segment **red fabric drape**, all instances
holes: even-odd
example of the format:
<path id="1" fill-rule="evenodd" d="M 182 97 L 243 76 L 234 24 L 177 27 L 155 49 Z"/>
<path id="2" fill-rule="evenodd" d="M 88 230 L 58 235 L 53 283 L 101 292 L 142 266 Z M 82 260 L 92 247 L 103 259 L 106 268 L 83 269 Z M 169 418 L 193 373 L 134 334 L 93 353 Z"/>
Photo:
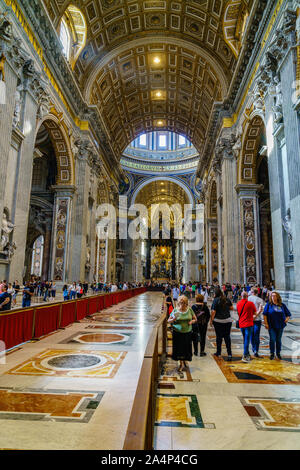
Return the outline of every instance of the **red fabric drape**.
<path id="1" fill-rule="evenodd" d="M 5 343 L 5 349 L 9 349 L 15 346 L 31 339 L 32 338 L 33 316 L 33 308 L 17 312 L 0 315 L 0 340 Z"/>
<path id="2" fill-rule="evenodd" d="M 101 295 L 99 296 L 98 311 L 100 311 L 104 309 L 104 295 Z"/>
<path id="3" fill-rule="evenodd" d="M 89 298 L 89 315 L 91 315 L 97 312 L 98 306 L 98 299 L 96 296 L 94 297 Z"/>
<path id="4" fill-rule="evenodd" d="M 45 335 L 58 329 L 59 325 L 59 318 L 60 304 L 44 307 L 37 307 L 36 311 L 35 320 L 35 331 L 34 336 L 39 337 Z"/>
<path id="5" fill-rule="evenodd" d="M 81 299 L 77 300 L 77 321 L 81 320 L 82 319 L 87 315 L 88 311 L 87 312 L 88 303 L 88 299 Z"/>
<path id="6" fill-rule="evenodd" d="M 65 327 L 74 322 L 75 321 L 76 301 L 75 299 L 74 301 L 66 302 L 62 304 L 62 309 L 60 327 Z M 77 300 L 77 304 L 78 306 L 78 302 Z"/>
<path id="7" fill-rule="evenodd" d="M 60 304 L 36 308 L 35 321 L 34 336 L 39 337 L 56 330 L 60 326 L 63 327 L 68 325 L 76 320 L 75 315 L 75 301 L 77 304 L 77 320 L 80 320 L 88 314 L 92 314 L 137 295 L 146 292 L 146 288 L 142 287 L 131 290 L 127 290 L 109 294 L 104 294 L 69 302 L 62 302 L 61 323 L 59 326 L 59 318 Z M 32 337 L 34 307 L 23 310 L 0 314 L 0 340 L 4 341 L 6 349 L 8 349 L 31 339 Z"/>

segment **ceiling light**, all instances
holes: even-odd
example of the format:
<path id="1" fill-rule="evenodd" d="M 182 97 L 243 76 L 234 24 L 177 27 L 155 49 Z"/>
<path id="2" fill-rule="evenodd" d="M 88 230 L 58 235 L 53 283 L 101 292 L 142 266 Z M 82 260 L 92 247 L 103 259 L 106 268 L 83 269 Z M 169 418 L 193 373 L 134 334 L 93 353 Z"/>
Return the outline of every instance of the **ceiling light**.
<path id="1" fill-rule="evenodd" d="M 161 97 L 162 95 L 163 94 L 159 91 L 158 90 L 155 94 L 156 97 Z"/>
<path id="2" fill-rule="evenodd" d="M 153 60 L 153 61 L 155 64 L 159 64 L 161 61 L 160 57 L 156 56 L 155 56 Z"/>
<path id="3" fill-rule="evenodd" d="M 158 122 L 157 120 L 157 124 L 158 126 L 162 126 L 163 125 L 163 121 L 159 120 Z"/>

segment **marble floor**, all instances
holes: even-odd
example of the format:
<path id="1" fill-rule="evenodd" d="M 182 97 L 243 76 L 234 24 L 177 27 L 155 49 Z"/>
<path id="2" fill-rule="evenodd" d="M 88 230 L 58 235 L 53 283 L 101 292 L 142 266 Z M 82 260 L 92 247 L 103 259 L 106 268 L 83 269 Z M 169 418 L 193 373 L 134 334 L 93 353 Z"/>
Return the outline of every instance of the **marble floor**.
<path id="1" fill-rule="evenodd" d="M 233 361 L 228 362 L 224 342 L 222 351 L 223 355 L 219 359 L 212 355 L 216 351 L 214 328 L 208 328 L 205 357 L 194 356 L 187 369 L 180 373 L 177 370 L 177 363 L 170 358 L 172 347 L 171 336 L 169 332 L 168 347 L 169 355 L 161 374 L 157 396 L 157 403 L 154 447 L 158 450 L 268 450 L 300 450 L 300 326 L 299 317 L 293 316 L 293 320 L 285 329 L 283 339 L 282 360 L 269 360 L 268 331 L 262 328 L 260 354 L 264 357 L 251 360 L 250 364 L 241 362 L 243 341 L 240 330 L 232 328 Z"/>
<path id="2" fill-rule="evenodd" d="M 152 330 L 151 326 L 161 314 L 162 293 L 145 293 L 121 303 L 35 341 L 28 342 L 8 352 L 0 362 L 0 418 L 1 422 L 0 449 L 65 450 L 77 449 L 82 450 L 117 450 L 122 449 L 146 346 Z"/>
<path id="3" fill-rule="evenodd" d="M 0 359 L 0 417 L 2 429 L 0 436 L 0 449 L 117 450 L 122 449 L 146 346 L 154 323 L 161 313 L 162 293 L 148 292 L 114 306 L 35 341 L 31 341 L 13 349 Z M 168 358 L 162 369 L 158 387 L 154 445 L 155 449 L 169 450 L 300 449 L 300 318 L 295 316 L 284 331 L 282 360 L 269 361 L 268 333 L 263 327 L 261 334 L 261 359 L 253 359 L 249 365 L 241 361 L 243 343 L 240 330 L 232 328 L 233 361 L 228 362 L 224 344 L 221 358 L 214 357 L 215 347 L 214 329 L 207 330 L 206 357 L 195 356 L 187 369 L 178 374 L 177 365 L 171 358 L 172 343 L 170 331 L 168 335 Z"/>

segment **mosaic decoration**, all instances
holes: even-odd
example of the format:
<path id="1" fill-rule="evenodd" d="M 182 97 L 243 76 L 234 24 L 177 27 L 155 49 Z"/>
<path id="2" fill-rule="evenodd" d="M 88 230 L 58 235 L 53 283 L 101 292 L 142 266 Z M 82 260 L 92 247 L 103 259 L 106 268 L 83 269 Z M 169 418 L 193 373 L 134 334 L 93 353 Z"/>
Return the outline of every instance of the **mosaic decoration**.
<path id="1" fill-rule="evenodd" d="M 126 355 L 126 352 L 112 351 L 69 350 L 58 350 L 50 349 L 42 352 L 19 365 L 9 370 L 6 374 L 11 375 L 36 375 L 51 376 L 97 378 L 110 378 L 114 377 Z"/>
<path id="2" fill-rule="evenodd" d="M 106 256 L 106 252 L 107 246 L 106 248 L 107 243 L 106 240 L 100 240 L 99 243 L 99 251 L 98 255 L 99 259 L 99 265 L 98 278 L 99 282 L 105 282 L 105 274 L 106 268 L 105 270 Z"/>
<path id="3" fill-rule="evenodd" d="M 258 430 L 271 431 L 280 431 L 285 432 L 287 431 L 300 432 L 300 398 L 263 398 L 243 397 L 239 397 L 242 404 Z"/>
<path id="4" fill-rule="evenodd" d="M 257 276 L 256 255 L 256 251 L 255 218 L 254 200 L 252 199 L 241 198 L 241 209 L 244 239 L 243 245 L 244 247 L 245 264 L 246 268 L 246 282 L 250 284 L 256 284 L 257 280 Z"/>
<path id="5" fill-rule="evenodd" d="M 27 389 L 17 389 L 0 387 L 0 419 L 38 421 L 85 423 L 89 422 L 98 406 L 105 392 L 93 391 L 88 392 L 73 390 Z"/>
<path id="6" fill-rule="evenodd" d="M 196 395 L 166 394 L 157 393 L 157 404 L 155 425 L 158 426 L 177 427 L 198 428 L 212 428 L 216 427 L 212 423 L 204 424 L 200 411 Z"/>
<path id="7" fill-rule="evenodd" d="M 68 218 L 69 214 L 70 198 L 64 197 L 57 197 L 56 200 L 56 222 L 55 226 L 56 232 L 56 238 L 54 264 L 54 279 L 58 281 L 63 281 L 65 273 L 65 248 L 67 245 L 67 240 Z"/>
<path id="8" fill-rule="evenodd" d="M 218 273 L 219 268 L 218 267 L 218 231 L 217 227 L 212 227 L 210 228 L 211 232 L 211 271 L 212 281 L 217 283 L 219 274 Z"/>
<path id="9" fill-rule="evenodd" d="M 132 345 L 135 337 L 132 333 L 128 333 L 124 334 L 116 331 L 117 332 L 89 332 L 79 332 L 64 340 L 58 344 L 72 344 L 72 343 L 84 345 L 102 346 L 105 345 Z"/>
<path id="10" fill-rule="evenodd" d="M 281 360 L 270 360 L 269 357 L 255 358 L 248 363 L 241 362 L 242 356 L 233 356 L 231 362 L 226 361 L 227 358 L 213 356 L 228 382 L 233 383 L 249 383 L 272 384 L 295 385 L 300 385 L 300 372 L 299 365 L 293 363 L 291 358 L 286 357 Z"/>

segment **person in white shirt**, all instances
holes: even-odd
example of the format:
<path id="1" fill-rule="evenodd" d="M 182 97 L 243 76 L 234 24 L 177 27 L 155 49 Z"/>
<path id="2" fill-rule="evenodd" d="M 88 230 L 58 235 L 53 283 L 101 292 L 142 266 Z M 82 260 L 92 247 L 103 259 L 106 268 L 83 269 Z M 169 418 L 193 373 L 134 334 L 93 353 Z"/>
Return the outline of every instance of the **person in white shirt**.
<path id="1" fill-rule="evenodd" d="M 175 285 L 172 290 L 173 300 L 175 307 L 176 305 L 176 303 L 180 294 L 180 291 L 177 285 Z"/>
<path id="2" fill-rule="evenodd" d="M 126 281 L 123 286 L 123 290 L 128 290 L 128 284 L 127 286 Z"/>
<path id="3" fill-rule="evenodd" d="M 118 289 L 117 285 L 114 283 L 113 283 L 111 287 L 111 292 L 116 292 Z"/>
<path id="4" fill-rule="evenodd" d="M 253 319 L 254 321 L 254 325 L 252 334 L 251 339 L 251 343 L 253 351 L 255 357 L 259 358 L 260 357 L 258 351 L 259 351 L 260 337 L 260 333 L 262 321 L 262 315 L 264 302 L 263 301 L 259 296 L 258 298 L 258 289 L 255 287 L 251 289 L 251 290 L 248 297 L 248 301 L 249 301 L 253 302 L 256 308 L 256 312 L 257 312 Z"/>

